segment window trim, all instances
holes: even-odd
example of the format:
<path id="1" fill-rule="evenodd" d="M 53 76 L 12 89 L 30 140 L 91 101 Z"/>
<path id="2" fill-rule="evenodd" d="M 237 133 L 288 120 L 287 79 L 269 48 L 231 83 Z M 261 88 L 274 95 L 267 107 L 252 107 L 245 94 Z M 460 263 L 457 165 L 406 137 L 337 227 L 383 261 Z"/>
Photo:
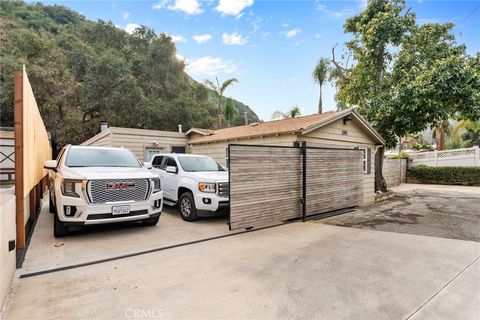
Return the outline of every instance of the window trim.
<path id="1" fill-rule="evenodd" d="M 368 153 L 367 149 L 369 149 L 365 147 L 363 148 L 358 148 L 363 151 L 362 168 L 362 172 L 365 174 L 367 174 L 368 170 Z"/>

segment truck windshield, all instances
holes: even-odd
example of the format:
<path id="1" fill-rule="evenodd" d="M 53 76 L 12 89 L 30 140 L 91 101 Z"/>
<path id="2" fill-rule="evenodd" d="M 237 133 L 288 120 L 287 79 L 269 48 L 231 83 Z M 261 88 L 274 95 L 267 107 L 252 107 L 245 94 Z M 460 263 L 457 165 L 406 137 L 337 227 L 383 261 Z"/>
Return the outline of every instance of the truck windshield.
<path id="1" fill-rule="evenodd" d="M 139 162 L 132 153 L 127 150 L 104 149 L 90 148 L 72 148 L 68 152 L 65 165 L 69 167 L 141 167 Z"/>
<path id="2" fill-rule="evenodd" d="M 184 171 L 189 172 L 214 171 L 225 171 L 217 162 L 212 159 L 208 157 L 179 157 L 180 163 Z"/>

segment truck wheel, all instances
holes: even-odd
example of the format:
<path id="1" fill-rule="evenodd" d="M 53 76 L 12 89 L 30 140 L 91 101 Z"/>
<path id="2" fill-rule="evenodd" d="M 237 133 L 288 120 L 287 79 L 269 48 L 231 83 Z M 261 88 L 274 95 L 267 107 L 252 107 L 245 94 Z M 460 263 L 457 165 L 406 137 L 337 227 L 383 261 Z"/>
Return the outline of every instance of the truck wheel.
<path id="1" fill-rule="evenodd" d="M 185 192 L 180 196 L 179 203 L 179 208 L 182 219 L 190 222 L 198 219 L 196 212 L 196 209 L 192 194 L 189 192 Z"/>
<path id="2" fill-rule="evenodd" d="M 143 220 L 143 225 L 148 226 L 154 226 L 158 223 L 160 216 L 159 214 L 158 216 L 150 218 Z"/>
<path id="3" fill-rule="evenodd" d="M 51 213 L 55 213 L 55 205 L 52 198 L 52 194 L 50 190 L 49 192 L 49 212 Z"/>
<path id="4" fill-rule="evenodd" d="M 69 230 L 67 225 L 66 227 L 63 222 L 59 220 L 58 215 L 55 211 L 54 213 L 54 237 L 58 238 L 59 237 L 63 237 L 68 235 L 69 234 Z"/>

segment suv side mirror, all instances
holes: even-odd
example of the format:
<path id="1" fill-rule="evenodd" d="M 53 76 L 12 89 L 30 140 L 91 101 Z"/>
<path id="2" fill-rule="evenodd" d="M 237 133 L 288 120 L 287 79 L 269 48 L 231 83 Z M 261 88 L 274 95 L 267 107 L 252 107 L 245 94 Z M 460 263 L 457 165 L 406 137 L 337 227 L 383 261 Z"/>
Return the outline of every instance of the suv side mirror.
<path id="1" fill-rule="evenodd" d="M 165 172 L 177 174 L 178 170 L 177 172 L 177 167 L 173 166 L 167 166 L 165 170 L 167 171 Z"/>
<path id="2" fill-rule="evenodd" d="M 145 168 L 150 169 L 152 169 L 152 164 L 149 162 L 144 162 L 143 164 Z"/>
<path id="3" fill-rule="evenodd" d="M 56 172 L 57 170 L 57 161 L 55 160 L 46 160 L 44 164 L 44 168 L 47 169 L 52 170 Z"/>

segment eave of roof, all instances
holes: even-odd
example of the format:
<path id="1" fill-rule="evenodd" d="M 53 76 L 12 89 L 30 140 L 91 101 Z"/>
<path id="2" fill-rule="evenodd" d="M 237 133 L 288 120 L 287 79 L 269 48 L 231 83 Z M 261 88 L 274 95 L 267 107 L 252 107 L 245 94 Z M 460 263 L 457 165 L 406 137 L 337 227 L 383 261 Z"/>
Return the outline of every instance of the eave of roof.
<path id="1" fill-rule="evenodd" d="M 299 133 L 306 134 L 317 129 L 342 118 L 347 115 L 352 114 L 358 122 L 378 144 L 385 144 L 384 140 L 372 126 L 353 108 L 350 108 L 345 110 L 336 112 L 330 112 L 291 119 L 272 121 L 261 123 L 254 126 L 250 125 L 246 126 L 228 128 L 214 131 L 210 130 L 206 133 L 197 132 L 194 127 L 188 131 L 187 136 L 191 131 L 203 135 L 199 137 L 191 137 L 187 144 L 214 143 L 224 141 L 236 141 L 242 139 L 248 139 L 260 137 Z M 258 126 L 264 130 L 258 130 L 252 129 Z M 204 129 L 200 129 L 202 132 Z"/>

